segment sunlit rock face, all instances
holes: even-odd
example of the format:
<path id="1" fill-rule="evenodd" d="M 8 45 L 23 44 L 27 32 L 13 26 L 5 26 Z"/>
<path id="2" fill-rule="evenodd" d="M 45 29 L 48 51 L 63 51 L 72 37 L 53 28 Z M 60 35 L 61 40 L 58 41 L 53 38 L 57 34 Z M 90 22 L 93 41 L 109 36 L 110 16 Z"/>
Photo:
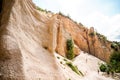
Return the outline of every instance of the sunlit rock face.
<path id="1" fill-rule="evenodd" d="M 111 42 L 100 40 L 96 34 L 92 36 L 89 33 L 94 32 L 94 28 L 88 29 L 83 26 L 84 25 L 77 24 L 70 19 L 66 17 L 62 16 L 58 14 L 48 14 L 37 10 L 35 5 L 32 2 L 32 0 L 4 0 L 2 3 L 2 8 L 0 4 L 0 8 L 0 37 L 0 80 L 40 80 L 38 79 L 47 80 L 66 80 L 64 72 L 61 69 L 56 61 L 54 54 L 56 52 L 61 55 L 65 57 L 67 52 L 66 47 L 66 42 L 68 39 L 72 39 L 74 43 L 74 51 L 75 55 L 79 55 L 79 53 L 81 50 L 89 53 L 103 60 L 107 61 L 111 52 L 110 43 Z"/>
<path id="2" fill-rule="evenodd" d="M 87 52 L 105 61 L 108 61 L 109 59 L 109 57 L 112 51 L 110 46 L 111 44 L 111 42 L 110 42 L 105 39 L 104 38 L 103 36 L 99 36 L 98 33 L 95 32 L 93 27 L 89 28 L 91 29 L 84 28 L 86 27 L 80 24 L 77 24 L 71 20 L 62 16 L 58 15 L 56 16 L 58 17 L 60 24 L 59 22 L 60 27 L 58 26 L 59 28 L 58 29 L 59 35 L 58 33 L 58 38 L 57 38 L 59 42 L 57 44 L 58 46 L 57 47 L 58 53 L 64 56 L 65 50 L 64 50 L 65 48 L 64 47 L 66 43 L 65 42 L 66 39 L 64 38 L 68 38 L 65 36 L 68 36 L 69 33 L 69 36 L 73 39 L 74 43 L 77 47 L 79 47 L 80 50 Z M 60 46 L 61 44 L 61 48 Z M 60 49 L 62 50 L 59 50 Z"/>
<path id="3" fill-rule="evenodd" d="M 61 71 L 57 63 L 53 53 L 54 48 L 54 44 L 55 44 L 53 40 L 54 38 L 53 30 L 55 26 L 53 28 L 52 26 L 54 25 L 52 22 L 50 28 L 48 25 L 49 20 L 50 22 L 50 18 L 48 16 L 41 13 L 37 10 L 35 6 L 32 2 L 32 0 L 4 0 L 3 2 L 3 6 L 1 22 L 0 31 L 0 80 L 40 80 L 38 79 L 47 80 L 61 80 L 61 79 L 65 80 L 64 76 Z"/>

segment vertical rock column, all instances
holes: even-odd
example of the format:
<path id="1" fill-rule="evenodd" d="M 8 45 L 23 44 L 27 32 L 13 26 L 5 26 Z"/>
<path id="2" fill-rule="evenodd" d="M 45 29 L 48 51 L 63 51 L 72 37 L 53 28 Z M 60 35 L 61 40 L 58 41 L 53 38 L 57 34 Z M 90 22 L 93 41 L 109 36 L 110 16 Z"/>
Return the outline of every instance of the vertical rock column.
<path id="1" fill-rule="evenodd" d="M 57 24 L 58 26 L 57 22 L 57 18 L 56 20 L 54 16 L 53 19 L 52 17 L 48 23 L 47 22 L 48 26 L 48 30 L 49 36 L 48 36 L 50 40 L 49 39 L 48 48 L 51 53 L 54 53 L 56 47 L 57 41 Z"/>

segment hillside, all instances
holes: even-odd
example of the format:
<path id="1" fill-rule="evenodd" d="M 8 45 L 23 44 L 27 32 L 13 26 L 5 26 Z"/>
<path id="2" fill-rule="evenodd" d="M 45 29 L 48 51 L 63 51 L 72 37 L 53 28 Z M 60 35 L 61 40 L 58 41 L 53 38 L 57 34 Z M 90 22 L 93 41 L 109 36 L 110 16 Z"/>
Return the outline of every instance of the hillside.
<path id="1" fill-rule="evenodd" d="M 72 75 L 68 74 L 65 74 L 65 72 L 63 68 L 61 68 L 61 65 L 57 62 L 56 58 L 55 53 L 62 56 L 62 57 L 66 57 L 67 50 L 66 41 L 70 39 L 72 39 L 74 47 L 73 51 L 74 49 L 75 56 L 78 56 L 83 51 L 93 55 L 100 59 L 104 61 L 108 61 L 110 55 L 113 50 L 111 48 L 111 42 L 107 40 L 104 36 L 96 32 L 92 26 L 89 30 L 84 26 L 81 24 L 76 23 L 68 17 L 58 13 L 59 14 L 50 13 L 52 12 L 47 12 L 47 13 L 42 10 L 38 10 L 36 6 L 33 4 L 32 0 L 1 0 L 2 4 L 1 6 L 0 4 L 0 79 L 3 80 L 55 80 L 65 80 Z M 73 73 L 73 79 L 79 80 L 78 79 L 77 77 L 79 77 L 77 74 Z M 80 78 L 82 80 L 86 80 L 88 79 L 84 79 Z M 99 80 L 101 79 L 97 79 L 95 80 Z M 102 79 L 105 80 L 107 79 Z"/>

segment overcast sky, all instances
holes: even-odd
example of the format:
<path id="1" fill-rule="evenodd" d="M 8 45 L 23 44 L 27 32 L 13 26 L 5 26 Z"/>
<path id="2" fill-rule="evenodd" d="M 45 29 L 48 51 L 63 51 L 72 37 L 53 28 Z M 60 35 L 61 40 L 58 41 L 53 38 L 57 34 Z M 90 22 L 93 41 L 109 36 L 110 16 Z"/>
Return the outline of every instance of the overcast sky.
<path id="1" fill-rule="evenodd" d="M 108 37 L 108 39 L 112 40 L 116 40 L 120 41 L 120 39 L 116 39 L 120 36 L 120 0 L 33 0 L 34 3 L 38 6 L 44 9 L 46 9 L 56 13 L 60 11 L 61 12 L 65 14 L 65 15 L 69 15 L 72 19 L 78 22 L 80 22 L 84 25 L 89 28 L 90 27 L 94 27 L 97 31 L 98 32 L 103 34 Z"/>

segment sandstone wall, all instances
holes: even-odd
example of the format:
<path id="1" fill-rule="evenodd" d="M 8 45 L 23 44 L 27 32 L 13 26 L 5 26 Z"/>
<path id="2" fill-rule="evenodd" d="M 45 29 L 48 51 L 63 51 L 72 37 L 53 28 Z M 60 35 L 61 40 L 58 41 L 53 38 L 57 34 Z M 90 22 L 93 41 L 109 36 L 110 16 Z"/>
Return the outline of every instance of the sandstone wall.
<path id="1" fill-rule="evenodd" d="M 57 35 L 53 34 L 53 30 L 55 33 L 55 22 L 50 19 L 49 16 L 48 16 L 37 10 L 35 6 L 32 2 L 32 0 L 4 0 L 3 3 L 3 9 L 1 17 L 2 17 L 0 23 L 1 21 L 0 30 L 0 80 L 41 80 L 39 79 L 46 80 L 65 80 L 65 78 L 62 72 L 62 71 L 56 62 L 56 59 L 53 51 L 55 47 L 55 41 L 54 37 Z M 52 21 L 51 26 L 52 27 L 48 26 L 48 22 L 51 21 Z"/>
<path id="2" fill-rule="evenodd" d="M 73 40 L 74 42 L 74 44 L 78 46 L 80 50 L 87 52 L 101 59 L 101 60 L 108 61 L 109 59 L 109 57 L 112 51 L 110 46 L 111 44 L 112 43 L 108 41 L 103 39 L 99 39 L 101 38 L 99 37 L 98 36 L 93 27 L 92 27 L 89 29 L 88 29 L 84 26 L 80 24 L 76 24 L 75 22 L 70 19 L 66 17 L 64 17 L 58 14 L 56 14 L 56 16 L 58 19 L 59 25 L 61 26 L 57 26 L 60 28 L 61 32 L 57 39 L 61 39 L 58 41 L 64 41 L 65 42 L 60 42 L 62 43 L 58 42 L 57 45 L 58 45 L 57 48 L 62 49 L 64 45 L 66 45 L 65 41 L 68 38 L 64 38 L 66 39 L 64 40 L 63 40 L 63 36 L 67 36 L 68 33 L 69 35 Z M 64 56 L 65 54 L 62 53 L 66 53 L 65 50 L 61 53 L 60 51 L 63 51 L 61 50 L 59 51 L 58 49 L 58 53 Z M 92 36 L 91 33 L 94 33 Z M 59 46 L 60 45 L 62 46 Z"/>
<path id="3" fill-rule="evenodd" d="M 77 24 L 70 19 L 66 17 L 62 16 L 58 14 L 49 14 L 41 12 L 37 10 L 35 5 L 32 2 L 32 0 L 4 0 L 3 3 L 3 7 L 2 11 L 0 15 L 0 67 L 0 79 L 3 80 L 10 80 L 8 79 L 15 80 L 40 80 L 38 79 L 47 80 L 65 80 L 65 78 L 64 74 L 57 63 L 56 64 L 56 59 L 54 55 L 55 52 L 63 56 L 65 56 L 67 51 L 66 50 L 66 43 L 67 39 L 72 39 L 74 42 L 74 52 L 77 56 L 81 50 L 89 53 L 103 60 L 107 61 L 109 58 L 110 52 L 111 54 L 110 42 L 101 40 L 99 38 L 97 35 L 92 36 L 88 35 L 95 30 L 93 28 L 89 29 L 88 29 L 83 26 L 79 24 Z"/>

